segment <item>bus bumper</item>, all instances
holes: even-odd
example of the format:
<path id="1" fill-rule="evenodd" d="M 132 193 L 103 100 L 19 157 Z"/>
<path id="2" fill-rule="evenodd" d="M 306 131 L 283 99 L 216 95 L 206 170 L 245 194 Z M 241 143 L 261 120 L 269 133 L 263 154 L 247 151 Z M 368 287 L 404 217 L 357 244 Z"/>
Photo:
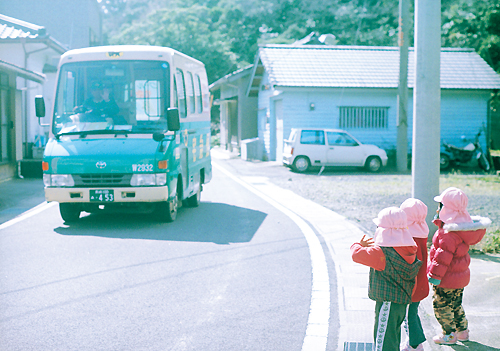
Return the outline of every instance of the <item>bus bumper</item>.
<path id="1" fill-rule="evenodd" d="M 102 190 L 105 188 L 67 188 L 45 187 L 45 197 L 48 202 L 55 201 L 62 203 L 83 203 L 106 204 L 114 203 L 163 202 L 169 200 L 169 187 L 165 186 L 157 187 L 134 187 L 112 188 L 106 188 L 106 190 L 113 190 L 113 201 L 91 201 L 90 196 L 91 191 L 98 190 Z"/>

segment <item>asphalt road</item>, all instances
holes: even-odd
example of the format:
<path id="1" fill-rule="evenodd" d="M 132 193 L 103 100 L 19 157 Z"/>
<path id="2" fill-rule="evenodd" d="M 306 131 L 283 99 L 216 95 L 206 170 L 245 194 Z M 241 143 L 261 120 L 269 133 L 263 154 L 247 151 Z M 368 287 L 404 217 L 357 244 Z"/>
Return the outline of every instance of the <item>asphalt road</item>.
<path id="1" fill-rule="evenodd" d="M 165 224 L 156 222 L 149 215 L 129 214 L 108 214 L 88 215 L 75 224 L 68 225 L 62 221 L 56 204 L 43 207 L 41 211 L 0 230 L 0 350 L 300 350 L 303 344 L 311 305 L 311 258 L 305 236 L 293 221 L 270 204 L 215 169 L 213 181 L 204 187 L 199 208 L 181 208 L 176 222 Z M 332 349 L 336 346 L 334 327 L 330 334 Z M 332 308 L 332 322 L 337 319 Z"/>
<path id="2" fill-rule="evenodd" d="M 205 186 L 200 207 L 193 209 L 181 208 L 177 222 L 162 225 L 143 215 L 106 215 L 90 216 L 71 226 L 62 223 L 56 206 L 35 210 L 29 218 L 17 217 L 14 224 L 0 230 L 0 350 L 296 350 L 302 348 L 313 300 L 311 296 L 311 259 L 303 233 L 280 211 L 215 168 L 213 181 Z M 471 282 L 465 290 L 464 305 L 471 329 L 471 341 L 453 346 L 438 346 L 430 340 L 440 329 L 433 314 L 431 295 L 423 301 L 419 312 L 429 341 L 424 344 L 424 350 L 500 351 L 500 294 L 500 260 L 498 255 L 474 255 L 471 264 Z M 352 262 L 348 250 L 351 243 L 359 239 L 358 230 L 342 232 L 340 224 L 338 237 L 321 232 L 329 270 L 331 298 L 327 350 L 341 349 L 344 341 L 370 342 L 372 317 L 350 320 L 347 313 L 371 315 L 373 310 L 367 297 L 367 276 L 361 279 L 363 287 L 354 291 L 350 286 L 357 281 L 348 268 Z M 25 179 L 0 184 L 0 224 L 10 219 L 43 201 L 42 181 Z M 267 189 L 268 180 L 297 178 L 296 174 L 276 163 L 254 163 L 229 158 L 213 160 L 258 188 Z M 338 320 L 337 291 L 341 302 L 345 298 L 340 326 Z M 305 219 L 317 229 L 324 226 L 306 215 Z M 335 257 L 329 255 L 332 244 Z M 343 277 L 336 277 L 336 269 Z"/>

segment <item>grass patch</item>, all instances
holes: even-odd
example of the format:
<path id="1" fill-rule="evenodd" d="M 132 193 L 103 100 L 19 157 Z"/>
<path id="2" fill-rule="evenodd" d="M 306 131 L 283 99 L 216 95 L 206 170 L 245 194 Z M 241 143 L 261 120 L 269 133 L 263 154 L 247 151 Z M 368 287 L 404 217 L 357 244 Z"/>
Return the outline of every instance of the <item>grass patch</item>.
<path id="1" fill-rule="evenodd" d="M 387 173 L 373 174 L 357 170 L 326 170 L 320 177 L 317 173 L 299 174 L 290 173 L 286 178 L 272 177 L 273 182 L 344 216 L 355 223 L 368 232 L 373 232 L 376 227 L 372 221 L 381 209 L 391 206 L 398 206 L 411 195 L 412 181 L 412 175 Z M 490 218 L 492 223 L 481 243 L 470 249 L 482 253 L 500 253 L 500 177 L 492 174 L 476 173 L 455 171 L 440 175 L 439 182 L 440 193 L 448 187 L 457 187 L 463 190 L 469 198 L 467 209 L 470 215 Z M 427 210 L 434 213 L 438 204 L 432 203 Z M 431 228 L 431 237 L 436 229 Z"/>
<path id="2" fill-rule="evenodd" d="M 484 253 L 500 253 L 500 229 L 496 229 L 498 230 L 492 231 L 487 230 L 487 232 L 485 236 L 481 242 L 477 245 L 475 245 L 474 249 L 478 250 Z"/>
<path id="3" fill-rule="evenodd" d="M 442 191 L 451 186 L 457 187 L 461 189 L 467 194 L 469 201 L 467 208 L 468 212 L 472 215 L 477 215 L 490 218 L 492 222 L 491 226 L 487 229 L 486 234 L 482 241 L 470 249 L 486 253 L 500 253 L 500 176 L 489 174 L 463 174 L 459 172 L 455 172 L 440 176 L 440 190 Z"/>

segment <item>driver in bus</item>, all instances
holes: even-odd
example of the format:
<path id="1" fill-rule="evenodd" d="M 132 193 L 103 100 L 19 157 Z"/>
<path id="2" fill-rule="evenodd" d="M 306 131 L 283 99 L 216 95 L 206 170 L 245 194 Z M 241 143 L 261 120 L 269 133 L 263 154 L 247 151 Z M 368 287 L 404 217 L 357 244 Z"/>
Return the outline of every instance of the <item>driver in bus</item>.
<path id="1" fill-rule="evenodd" d="M 127 124 L 124 118 L 118 115 L 119 111 L 119 107 L 111 94 L 111 86 L 108 84 L 101 84 L 96 82 L 91 85 L 91 95 L 82 105 L 75 108 L 75 112 L 79 113 L 79 122 L 107 122 L 111 124 Z"/>

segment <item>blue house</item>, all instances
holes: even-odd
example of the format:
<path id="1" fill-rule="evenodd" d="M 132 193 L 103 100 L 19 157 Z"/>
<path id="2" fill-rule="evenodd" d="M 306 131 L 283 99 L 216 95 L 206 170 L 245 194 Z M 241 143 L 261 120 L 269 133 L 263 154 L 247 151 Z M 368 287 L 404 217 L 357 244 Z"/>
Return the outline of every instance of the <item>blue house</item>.
<path id="1" fill-rule="evenodd" d="M 283 140 L 288 138 L 291 128 L 337 128 L 347 130 L 363 143 L 375 144 L 389 152 L 396 149 L 397 131 L 396 125 L 397 113 L 397 93 L 399 73 L 399 52 L 397 47 L 332 46 L 325 45 L 268 45 L 260 48 L 256 56 L 246 93 L 247 98 L 257 97 L 257 129 L 263 152 L 262 159 L 282 160 Z M 492 91 L 500 89 L 500 76 L 472 49 L 442 48 L 441 56 L 441 138 L 452 144 L 461 145 L 461 135 L 471 139 L 482 127 L 485 131 L 482 142 L 486 147 L 486 141 L 495 131 L 490 130 L 489 107 Z M 413 88 L 415 84 L 414 51 L 410 47 L 408 79 L 409 96 L 408 107 L 408 146 L 411 151 L 412 135 Z"/>

